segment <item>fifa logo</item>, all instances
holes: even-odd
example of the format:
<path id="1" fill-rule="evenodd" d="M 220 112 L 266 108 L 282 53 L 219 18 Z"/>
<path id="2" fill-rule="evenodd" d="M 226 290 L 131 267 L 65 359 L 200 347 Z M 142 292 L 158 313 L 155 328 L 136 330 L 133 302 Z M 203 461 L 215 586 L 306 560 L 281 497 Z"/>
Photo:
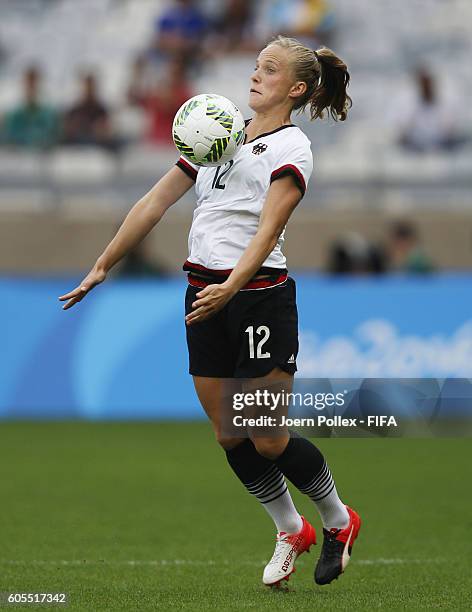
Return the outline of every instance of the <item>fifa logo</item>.
<path id="1" fill-rule="evenodd" d="M 259 143 L 253 146 L 252 152 L 253 154 L 258 155 L 262 154 L 267 148 L 267 144 L 261 143 Z"/>

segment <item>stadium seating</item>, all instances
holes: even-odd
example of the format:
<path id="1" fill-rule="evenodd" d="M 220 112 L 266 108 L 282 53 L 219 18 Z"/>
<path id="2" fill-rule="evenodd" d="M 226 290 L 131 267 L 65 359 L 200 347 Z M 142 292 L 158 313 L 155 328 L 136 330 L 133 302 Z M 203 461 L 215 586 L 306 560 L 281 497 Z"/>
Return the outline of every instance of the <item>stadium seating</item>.
<path id="1" fill-rule="evenodd" d="M 331 0 L 336 16 L 336 38 L 333 44 L 340 55 L 348 58 L 352 74 L 352 95 L 354 103 L 350 120 L 343 125 L 311 124 L 304 118 L 298 119 L 312 140 L 315 157 L 314 179 L 319 189 L 332 190 L 345 183 L 358 191 L 353 201 L 366 205 L 381 207 L 399 191 L 414 183 L 415 194 L 411 199 L 418 206 L 441 205 L 431 184 L 442 180 L 454 187 L 452 195 L 442 204 L 463 206 L 467 201 L 463 190 L 470 190 L 472 151 L 466 148 L 454 154 L 442 153 L 414 157 L 398 149 L 389 116 L 399 91 L 411 88 L 410 72 L 419 64 L 426 64 L 436 72 L 442 87 L 460 99 L 472 88 L 472 72 L 468 69 L 472 50 L 472 3 L 468 0 L 412 0 L 404 4 L 391 0 L 358 0 L 355 5 L 349 0 Z M 69 104 L 75 95 L 77 70 L 84 67 L 96 68 L 101 78 L 103 96 L 116 110 L 118 128 L 126 135 L 139 129 L 139 120 L 125 113 L 125 91 L 131 61 L 150 39 L 154 19 L 164 5 L 163 0 L 80 0 L 4 0 L 0 4 L 0 40 L 8 55 L 0 73 L 0 115 L 18 99 L 18 79 L 23 67 L 33 60 L 44 67 L 47 99 L 60 107 Z M 135 196 L 164 170 L 166 161 L 176 159 L 168 151 L 151 154 L 147 146 L 133 146 L 122 153 L 120 165 L 108 154 L 95 151 L 88 161 L 82 152 L 74 155 L 57 152 L 46 166 L 33 156 L 1 151 L 0 176 L 8 175 L 8 191 L 46 180 L 63 185 L 73 177 L 75 183 L 103 184 L 114 181 L 119 170 L 136 189 L 130 195 Z M 251 55 L 222 55 L 208 64 L 201 72 L 194 86 L 196 92 L 217 91 L 232 98 L 248 114 L 246 103 L 248 78 L 254 62 Z M 472 125 L 472 106 L 461 105 L 462 120 L 469 132 Z M 318 207 L 331 199 L 319 192 L 308 204 Z M 375 202 L 370 201 L 373 185 L 382 185 L 388 192 L 376 192 Z M 0 209 L 7 205 L 5 194 L 0 189 Z"/>

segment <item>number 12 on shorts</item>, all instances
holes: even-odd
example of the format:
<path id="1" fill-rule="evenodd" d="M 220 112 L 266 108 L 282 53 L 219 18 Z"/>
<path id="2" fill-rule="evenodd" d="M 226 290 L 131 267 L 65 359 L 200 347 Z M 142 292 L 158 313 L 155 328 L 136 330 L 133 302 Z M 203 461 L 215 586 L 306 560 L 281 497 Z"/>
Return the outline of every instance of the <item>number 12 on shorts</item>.
<path id="1" fill-rule="evenodd" d="M 248 335 L 249 351 L 249 357 L 253 359 L 255 358 L 260 359 L 266 358 L 270 358 L 271 356 L 270 352 L 263 352 L 262 349 L 263 345 L 266 343 L 270 336 L 270 329 L 266 325 L 262 325 L 258 326 L 254 333 L 254 326 L 252 325 L 247 327 L 245 331 Z M 255 340 L 255 334 L 261 338 Z"/>

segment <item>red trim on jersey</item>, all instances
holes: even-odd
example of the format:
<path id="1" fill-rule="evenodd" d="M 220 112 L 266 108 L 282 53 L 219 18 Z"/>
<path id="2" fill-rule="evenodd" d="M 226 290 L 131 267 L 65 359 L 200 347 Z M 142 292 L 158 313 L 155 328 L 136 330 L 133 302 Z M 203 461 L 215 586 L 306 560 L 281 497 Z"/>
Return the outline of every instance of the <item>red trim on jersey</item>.
<path id="1" fill-rule="evenodd" d="M 183 266 L 183 271 L 192 271 L 203 272 L 210 276 L 229 276 L 234 269 L 225 269 L 221 270 L 211 269 L 199 264 L 186 260 Z M 287 273 L 289 271 L 285 268 L 274 268 L 266 266 L 262 266 L 256 273 L 256 275 L 265 274 L 275 276 L 273 275 Z"/>
<path id="2" fill-rule="evenodd" d="M 287 174 L 292 174 L 303 196 L 306 190 L 306 184 L 303 176 L 299 169 L 295 166 L 291 164 L 285 164 L 271 173 L 270 182 L 272 182 L 278 178 L 282 178 L 280 177 Z"/>
<path id="3" fill-rule="evenodd" d="M 216 282 L 222 281 L 231 275 L 232 269 L 218 270 L 209 269 L 204 266 L 187 260 L 182 268 L 188 272 L 188 282 L 193 286 L 203 288 L 210 284 L 214 284 L 211 277 L 215 278 Z M 266 267 L 261 267 L 255 275 L 264 274 L 270 275 L 270 278 L 263 278 L 249 281 L 242 289 L 260 289 L 277 285 L 285 281 L 288 277 L 288 273 L 287 269 L 281 269 Z M 208 278 L 200 278 L 192 274 L 192 270 L 196 273 L 204 273 Z"/>
<path id="4" fill-rule="evenodd" d="M 285 272 L 278 277 L 279 278 L 268 280 L 270 279 L 261 279 L 248 282 L 241 290 L 256 289 L 261 289 L 271 287 L 282 283 L 286 281 L 288 276 Z M 190 285 L 198 287 L 203 288 L 213 283 L 192 277 L 191 272 L 188 276 L 188 281 Z"/>
<path id="5" fill-rule="evenodd" d="M 190 262 L 187 259 L 184 264 L 183 269 L 189 271 L 193 270 L 200 271 L 204 272 L 213 276 L 229 276 L 233 270 L 231 269 L 219 270 L 215 270 L 209 269 L 202 265 L 196 263 Z"/>
<path id="6" fill-rule="evenodd" d="M 176 163 L 176 165 L 182 169 L 191 179 L 196 180 L 198 172 L 198 171 L 193 168 L 182 156 Z"/>

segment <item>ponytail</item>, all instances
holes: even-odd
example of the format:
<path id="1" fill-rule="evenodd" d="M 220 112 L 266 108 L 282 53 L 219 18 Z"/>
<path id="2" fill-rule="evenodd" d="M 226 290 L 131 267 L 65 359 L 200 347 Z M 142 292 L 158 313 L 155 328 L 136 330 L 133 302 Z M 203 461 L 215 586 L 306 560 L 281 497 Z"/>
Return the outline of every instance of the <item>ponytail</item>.
<path id="1" fill-rule="evenodd" d="M 308 102 L 310 106 L 310 111 L 311 119 L 323 118 L 326 109 L 333 119 L 343 121 L 347 118 L 348 109 L 352 106 L 352 101 L 350 97 L 347 93 L 347 88 L 350 81 L 350 76 L 346 64 L 329 49 L 324 47 L 314 52 L 315 59 L 320 66 L 320 77 L 319 82 Z"/>
<path id="2" fill-rule="evenodd" d="M 336 120 L 344 121 L 352 104 L 352 100 L 347 93 L 350 77 L 346 64 L 330 49 L 323 47 L 314 52 L 296 39 L 278 35 L 269 45 L 277 45 L 289 51 L 295 79 L 306 83 L 306 91 L 295 102 L 293 109 L 301 112 L 309 105 L 311 119 L 323 118 L 326 110 Z"/>

